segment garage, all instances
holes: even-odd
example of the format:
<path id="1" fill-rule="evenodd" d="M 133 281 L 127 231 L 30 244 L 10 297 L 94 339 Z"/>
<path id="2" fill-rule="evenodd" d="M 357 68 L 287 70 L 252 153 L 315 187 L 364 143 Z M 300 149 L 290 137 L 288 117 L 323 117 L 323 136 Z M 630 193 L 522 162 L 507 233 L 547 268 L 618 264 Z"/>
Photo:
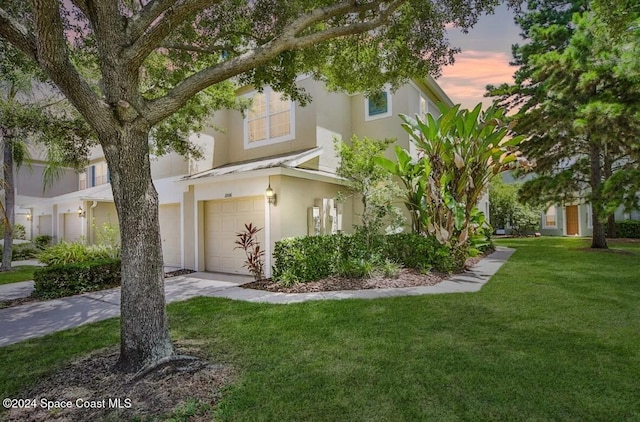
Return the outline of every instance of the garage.
<path id="1" fill-rule="evenodd" d="M 41 235 L 46 235 L 51 236 L 52 234 L 52 216 L 50 215 L 43 215 L 38 217 L 38 234 Z"/>
<path id="2" fill-rule="evenodd" d="M 163 257 L 164 265 L 174 267 L 182 267 L 181 258 L 181 229 L 180 204 L 159 205 L 159 214 L 160 232 L 162 244 Z"/>
<path id="3" fill-rule="evenodd" d="M 261 196 L 244 198 L 209 201 L 205 202 L 204 210 L 205 214 L 204 222 L 205 246 L 205 270 L 210 271 L 241 274 L 249 274 L 244 266 L 246 258 L 244 251 L 239 249 L 235 249 L 236 234 L 244 230 L 245 224 L 251 223 L 259 228 L 263 228 L 265 221 L 265 199 Z M 259 232 L 258 238 L 262 249 L 265 244 L 264 229 Z"/>
<path id="4" fill-rule="evenodd" d="M 78 213 L 64 213 L 63 216 L 63 239 L 67 242 L 77 242 L 81 240 L 82 234 L 82 224 L 84 223 L 84 219 L 78 217 Z"/>

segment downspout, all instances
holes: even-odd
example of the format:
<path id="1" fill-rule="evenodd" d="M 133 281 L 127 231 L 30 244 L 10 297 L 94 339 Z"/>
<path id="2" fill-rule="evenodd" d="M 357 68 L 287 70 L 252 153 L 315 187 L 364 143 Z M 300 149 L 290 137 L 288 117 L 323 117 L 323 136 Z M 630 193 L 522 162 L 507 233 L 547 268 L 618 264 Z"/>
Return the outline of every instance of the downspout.
<path id="1" fill-rule="evenodd" d="M 94 219 L 93 215 L 94 209 L 97 206 L 98 202 L 94 200 L 92 203 L 92 205 L 89 209 L 89 211 L 87 221 L 87 228 L 89 235 L 88 237 L 90 241 L 88 243 L 93 244 L 95 239 L 92 238 L 96 235 L 95 234 L 91 229 L 91 225 Z"/>

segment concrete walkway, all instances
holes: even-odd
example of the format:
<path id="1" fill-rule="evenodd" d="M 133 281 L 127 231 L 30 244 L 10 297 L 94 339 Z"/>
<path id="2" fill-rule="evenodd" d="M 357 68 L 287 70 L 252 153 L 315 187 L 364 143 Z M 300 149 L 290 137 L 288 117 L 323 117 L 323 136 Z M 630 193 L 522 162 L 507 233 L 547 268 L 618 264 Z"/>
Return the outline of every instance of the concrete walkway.
<path id="1" fill-rule="evenodd" d="M 166 280 L 165 285 L 166 299 L 168 303 L 184 300 L 199 296 L 218 297 L 255 302 L 278 304 L 286 304 L 312 300 L 367 299 L 414 295 L 472 292 L 478 291 L 498 270 L 513 253 L 513 249 L 498 247 L 496 252 L 483 259 L 470 270 L 455 276 L 434 286 L 306 293 L 278 293 L 240 288 L 242 284 L 251 281 L 251 277 L 203 273 L 196 272 L 185 276 L 174 277 Z M 43 336 L 47 334 L 114 317 L 119 316 L 120 288 L 17 306 L 0 310 L 0 346 L 16 343 L 31 338 Z M 18 294 L 20 287 L 9 288 L 5 285 L 0 287 L 0 300 L 5 300 L 11 294 Z"/>

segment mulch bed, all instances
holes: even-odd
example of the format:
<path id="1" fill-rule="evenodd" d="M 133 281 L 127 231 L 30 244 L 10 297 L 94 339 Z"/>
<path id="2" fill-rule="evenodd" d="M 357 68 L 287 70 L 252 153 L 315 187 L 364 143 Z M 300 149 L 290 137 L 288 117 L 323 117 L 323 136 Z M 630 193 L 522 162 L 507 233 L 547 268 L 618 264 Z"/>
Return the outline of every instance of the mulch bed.
<path id="1" fill-rule="evenodd" d="M 431 272 L 424 274 L 414 269 L 401 268 L 397 278 L 387 278 L 380 274 L 377 274 L 370 278 L 356 278 L 330 277 L 311 282 L 299 283 L 289 287 L 285 287 L 270 279 L 261 280 L 244 284 L 240 287 L 251 289 L 263 290 L 272 292 L 291 293 L 304 293 L 328 291 L 376 289 L 424 286 L 433 286 L 450 277 L 450 274 L 435 272 Z M 469 269 L 483 258 L 483 257 L 468 258 L 464 266 Z"/>
<path id="2" fill-rule="evenodd" d="M 81 422 L 99 420 L 155 420 L 172 412 L 183 403 L 196 401 L 200 403 L 198 416 L 189 418 L 190 421 L 213 420 L 212 409 L 220 399 L 222 389 L 232 383 L 235 377 L 234 371 L 228 366 L 210 363 L 203 359 L 175 362 L 170 365 L 160 366 L 155 370 L 138 380 L 129 375 L 113 370 L 119 354 L 117 348 L 109 348 L 100 350 L 68 365 L 54 375 L 43 380 L 19 397 L 36 398 L 37 407 L 28 409 L 12 409 L 3 415 L 1 420 L 30 422 L 41 421 L 60 421 Z M 43 398 L 50 401 L 71 401 L 70 408 L 48 410 L 40 405 Z M 183 342 L 177 349 L 179 353 L 196 356 L 198 352 L 197 344 L 187 344 Z M 91 404 L 101 406 L 100 408 L 82 408 Z"/>

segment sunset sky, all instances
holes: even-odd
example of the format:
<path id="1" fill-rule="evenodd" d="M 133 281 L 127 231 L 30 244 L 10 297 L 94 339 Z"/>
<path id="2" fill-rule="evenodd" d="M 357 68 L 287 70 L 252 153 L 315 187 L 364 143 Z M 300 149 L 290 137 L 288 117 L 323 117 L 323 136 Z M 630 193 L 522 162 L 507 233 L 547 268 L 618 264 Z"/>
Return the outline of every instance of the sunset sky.
<path id="1" fill-rule="evenodd" d="M 493 15 L 482 16 L 477 25 L 466 34 L 454 29 L 449 32 L 449 39 L 452 45 L 462 48 L 462 52 L 456 55 L 456 61 L 454 65 L 443 68 L 442 75 L 437 81 L 454 103 L 461 103 L 466 108 L 473 108 L 477 103 L 482 101 L 485 105 L 491 104 L 491 99 L 483 97 L 487 84 L 499 84 L 503 82 L 512 82 L 512 78 L 515 68 L 508 65 L 511 58 L 511 45 L 515 43 L 521 43 L 520 29 L 513 21 L 514 13 L 505 6 L 500 6 Z"/>

